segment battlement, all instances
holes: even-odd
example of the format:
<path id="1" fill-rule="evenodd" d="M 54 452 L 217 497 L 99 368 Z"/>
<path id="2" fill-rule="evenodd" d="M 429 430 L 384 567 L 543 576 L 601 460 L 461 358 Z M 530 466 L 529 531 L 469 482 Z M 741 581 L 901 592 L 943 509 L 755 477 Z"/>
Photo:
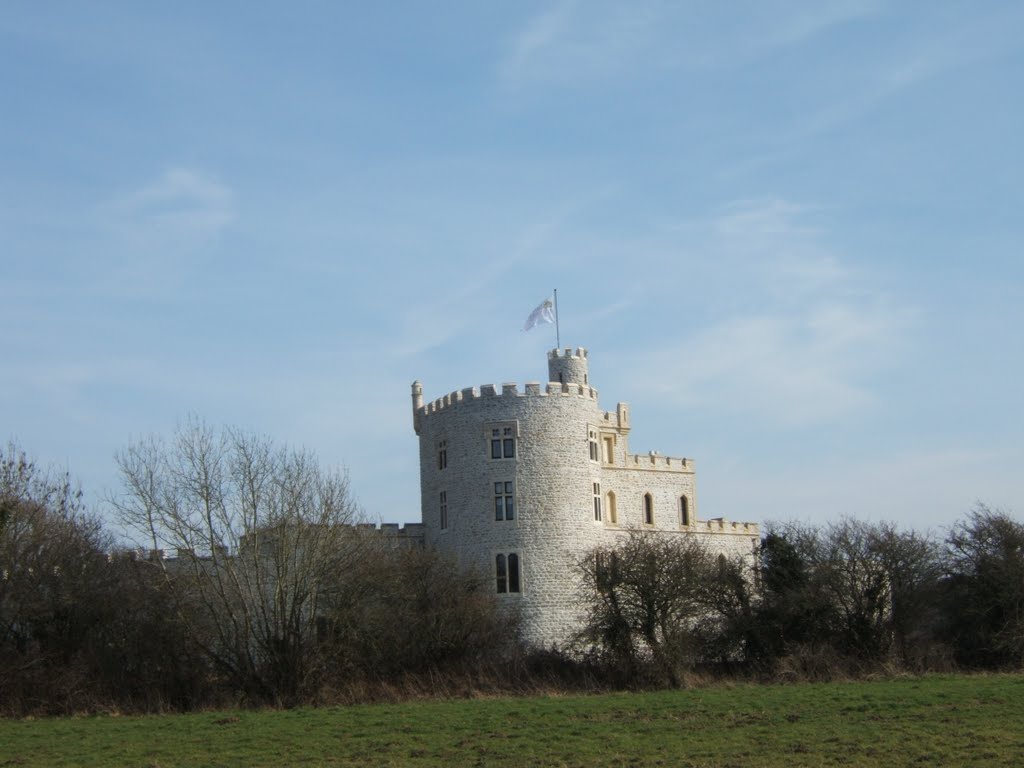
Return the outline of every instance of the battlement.
<path id="1" fill-rule="evenodd" d="M 691 473 L 695 471 L 694 460 L 687 458 L 677 458 L 664 456 L 655 451 L 644 454 L 627 454 L 625 458 L 625 468 L 630 469 L 643 469 L 662 471 L 674 471 Z"/>
<path id="2" fill-rule="evenodd" d="M 577 347 L 574 352 L 571 348 L 566 348 L 563 350 L 558 348 L 550 350 L 548 353 L 549 360 L 554 360 L 560 358 L 572 358 L 586 360 L 588 356 L 588 352 L 586 348 L 581 347 Z"/>
<path id="3" fill-rule="evenodd" d="M 403 525 L 396 523 L 382 523 L 378 526 L 373 523 L 367 523 L 363 524 L 357 524 L 356 528 L 364 532 L 375 534 L 390 538 L 404 539 L 412 541 L 422 541 L 424 534 L 424 527 L 422 523 L 407 523 Z"/>
<path id="4" fill-rule="evenodd" d="M 542 386 L 539 382 L 527 382 L 521 392 L 517 383 L 503 383 L 499 392 L 495 384 L 484 384 L 478 388 L 470 387 L 454 391 L 431 402 L 422 405 L 416 410 L 416 414 L 429 415 L 457 407 L 462 404 L 495 398 L 504 399 L 534 397 L 571 396 L 596 401 L 598 397 L 597 390 L 584 384 L 549 382 Z"/>
<path id="5" fill-rule="evenodd" d="M 759 524 L 748 522 L 739 522 L 729 521 L 723 517 L 705 520 L 699 520 L 694 523 L 691 530 L 701 533 L 728 534 L 733 534 L 751 536 L 760 536 Z"/>

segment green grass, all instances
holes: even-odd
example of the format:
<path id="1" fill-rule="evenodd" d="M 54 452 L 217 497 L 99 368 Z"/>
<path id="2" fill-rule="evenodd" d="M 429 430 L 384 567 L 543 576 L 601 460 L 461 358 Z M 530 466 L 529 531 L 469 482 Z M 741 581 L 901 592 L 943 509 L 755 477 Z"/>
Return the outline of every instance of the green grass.
<path id="1" fill-rule="evenodd" d="M 141 768 L 180 766 L 544 766 L 923 766 L 1020 765 L 1024 760 L 1024 675 L 926 677 L 886 681 L 821 684 L 717 686 L 691 690 L 635 694 L 470 700 L 279 711 L 243 711 L 143 717 L 94 717 L 0 721 L 0 766 L 137 766 Z"/>

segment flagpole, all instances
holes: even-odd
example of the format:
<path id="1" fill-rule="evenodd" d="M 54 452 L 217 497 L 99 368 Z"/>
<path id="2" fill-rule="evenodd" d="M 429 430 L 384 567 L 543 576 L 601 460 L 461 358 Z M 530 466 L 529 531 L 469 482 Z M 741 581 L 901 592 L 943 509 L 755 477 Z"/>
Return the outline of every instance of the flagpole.
<path id="1" fill-rule="evenodd" d="M 556 348 L 561 348 L 560 339 L 560 335 L 559 320 L 558 311 L 557 290 L 555 288 L 553 292 L 554 296 L 555 323 L 556 325 Z"/>

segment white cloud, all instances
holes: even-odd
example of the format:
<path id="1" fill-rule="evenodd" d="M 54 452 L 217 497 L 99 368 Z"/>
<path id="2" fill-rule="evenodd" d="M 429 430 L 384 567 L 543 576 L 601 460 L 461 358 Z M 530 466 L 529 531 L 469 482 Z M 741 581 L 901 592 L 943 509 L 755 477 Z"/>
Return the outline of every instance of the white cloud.
<path id="1" fill-rule="evenodd" d="M 217 235 L 235 219 L 234 195 L 231 189 L 209 174 L 193 169 L 172 167 L 158 178 L 120 200 L 115 206 L 125 225 L 138 232 L 159 236 L 196 237 L 204 238 Z"/>
<path id="2" fill-rule="evenodd" d="M 104 264 L 98 264 L 93 276 L 94 287 L 105 293 L 139 295 L 158 295 L 180 286 L 194 268 L 197 256 L 216 243 L 236 219 L 235 196 L 231 188 L 209 173 L 193 168 L 174 167 L 169 169 L 153 180 L 100 206 L 98 216 L 109 242 L 104 252 Z"/>
<path id="3" fill-rule="evenodd" d="M 710 408 L 788 427 L 838 422 L 870 406 L 874 400 L 870 378 L 890 357 L 917 312 L 872 289 L 869 278 L 854 271 L 823 245 L 820 229 L 805 222 L 812 209 L 776 199 L 729 204 L 704 224 L 704 236 L 687 248 L 697 252 L 704 271 L 699 280 L 707 292 L 699 297 L 707 322 L 669 347 L 643 353 L 652 375 L 645 386 L 657 396 L 675 400 L 690 408 Z"/>
<path id="4" fill-rule="evenodd" d="M 506 85 L 518 86 L 528 82 L 570 83 L 608 74 L 626 65 L 639 53 L 650 47 L 666 9 L 657 3 L 631 3 L 626 5 L 591 3 L 580 4 L 574 0 L 564 0 L 553 7 L 533 17 L 511 41 L 507 53 L 499 65 L 499 76 Z"/>

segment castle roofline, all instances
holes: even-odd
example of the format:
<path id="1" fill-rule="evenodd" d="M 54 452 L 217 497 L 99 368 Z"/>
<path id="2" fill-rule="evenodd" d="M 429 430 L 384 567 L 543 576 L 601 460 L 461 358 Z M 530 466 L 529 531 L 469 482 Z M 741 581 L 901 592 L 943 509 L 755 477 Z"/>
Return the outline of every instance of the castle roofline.
<path id="1" fill-rule="evenodd" d="M 460 404 L 494 398 L 559 397 L 557 396 L 575 397 L 597 401 L 598 395 L 597 390 L 586 385 L 571 383 L 549 382 L 542 386 L 540 382 L 526 382 L 522 393 L 516 383 L 502 383 L 500 393 L 494 384 L 486 384 L 454 391 L 417 408 L 417 412 L 428 415 L 459 406 Z"/>

